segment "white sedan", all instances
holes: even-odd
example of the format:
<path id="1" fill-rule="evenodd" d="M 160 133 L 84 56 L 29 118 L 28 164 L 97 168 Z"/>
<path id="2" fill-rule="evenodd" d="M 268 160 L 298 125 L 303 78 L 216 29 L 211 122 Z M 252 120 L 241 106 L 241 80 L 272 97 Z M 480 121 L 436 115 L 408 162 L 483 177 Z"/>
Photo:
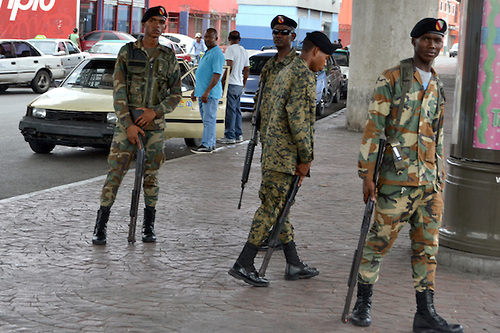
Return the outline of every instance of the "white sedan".
<path id="1" fill-rule="evenodd" d="M 60 87 L 51 90 L 37 98 L 28 105 L 26 114 L 19 123 L 19 129 L 33 151 L 37 153 L 50 153 L 56 145 L 79 147 L 109 147 L 117 119 L 113 106 L 113 83 L 112 76 L 117 56 L 96 56 L 83 60 L 63 82 Z M 166 138 L 184 138 L 187 145 L 195 146 L 200 143 L 203 132 L 203 124 L 200 116 L 198 103 L 193 103 L 190 98 L 191 93 L 195 86 L 194 68 L 190 68 L 183 60 L 178 60 L 181 68 L 182 80 L 182 99 L 174 111 L 165 115 L 167 126 L 165 133 Z M 224 132 L 224 122 L 228 79 L 222 95 L 217 112 L 217 138 L 223 137 Z"/>

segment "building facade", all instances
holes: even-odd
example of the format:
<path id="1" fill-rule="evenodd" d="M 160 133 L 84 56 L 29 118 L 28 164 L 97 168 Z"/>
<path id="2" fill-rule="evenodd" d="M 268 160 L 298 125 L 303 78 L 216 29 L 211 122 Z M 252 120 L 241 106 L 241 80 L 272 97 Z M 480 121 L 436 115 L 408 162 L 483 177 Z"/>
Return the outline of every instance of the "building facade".
<path id="1" fill-rule="evenodd" d="M 280 14 L 285 15 L 297 21 L 298 25 L 296 32 L 297 36 L 294 46 L 298 46 L 305 37 L 307 32 L 318 30 L 323 32 L 333 41 L 338 39 L 338 15 L 341 1 L 337 0 L 244 0 L 238 0 L 238 12 L 236 16 L 236 29 L 240 32 L 242 39 L 240 44 L 248 49 L 255 50 L 261 49 L 264 46 L 269 46 L 273 45 L 270 23 L 275 16 Z"/>
<path id="2" fill-rule="evenodd" d="M 444 40 L 444 45 L 443 52 L 447 53 L 453 44 L 458 43 L 459 34 L 460 12 L 460 2 L 456 0 L 439 0 L 438 17 L 441 18 L 447 22 L 448 28 Z"/>

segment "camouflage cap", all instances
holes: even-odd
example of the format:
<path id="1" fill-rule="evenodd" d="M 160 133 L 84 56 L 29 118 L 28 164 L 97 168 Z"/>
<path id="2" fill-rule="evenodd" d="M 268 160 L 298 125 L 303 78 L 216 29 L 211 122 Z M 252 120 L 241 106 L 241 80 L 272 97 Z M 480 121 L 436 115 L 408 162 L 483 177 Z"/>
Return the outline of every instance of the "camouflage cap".
<path id="1" fill-rule="evenodd" d="M 164 18 L 166 20 L 168 16 L 166 11 L 164 7 L 162 6 L 155 6 L 157 7 L 152 7 L 147 10 L 144 15 L 141 21 L 143 23 L 149 20 L 151 17 L 156 16 L 160 16 Z"/>
<path id="2" fill-rule="evenodd" d="M 271 28 L 274 28 L 275 25 L 280 24 L 286 25 L 294 29 L 297 28 L 297 22 L 290 18 L 284 15 L 276 15 L 271 22 Z"/>
<path id="3" fill-rule="evenodd" d="M 445 21 L 441 19 L 429 18 L 424 18 L 417 23 L 411 31 L 410 36 L 414 38 L 418 38 L 423 35 L 427 33 L 435 33 L 443 36 L 447 29 L 447 25 Z"/>

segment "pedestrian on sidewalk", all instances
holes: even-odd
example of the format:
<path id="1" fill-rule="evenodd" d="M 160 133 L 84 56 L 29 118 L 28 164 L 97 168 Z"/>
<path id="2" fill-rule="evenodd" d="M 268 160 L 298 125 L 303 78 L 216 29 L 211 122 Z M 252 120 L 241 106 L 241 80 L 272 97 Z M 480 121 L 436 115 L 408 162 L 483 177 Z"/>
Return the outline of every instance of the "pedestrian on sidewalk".
<path id="1" fill-rule="evenodd" d="M 218 103 L 219 99 L 222 97 L 223 91 L 221 80 L 225 58 L 220 48 L 217 44 L 218 36 L 217 30 L 213 28 L 208 28 L 205 33 L 204 37 L 205 43 L 207 47 L 207 51 L 201 59 L 196 74 L 196 86 L 190 97 L 194 103 L 198 99 L 200 113 L 203 124 L 203 128 L 202 141 L 200 146 L 190 150 L 194 153 L 212 153 L 216 145 L 216 122 Z"/>
<path id="2" fill-rule="evenodd" d="M 205 52 L 207 49 L 205 43 L 202 38 L 202 34 L 198 32 L 198 33 L 195 34 L 195 39 L 193 42 L 189 51 L 189 53 L 194 55 L 195 59 L 195 65 L 200 63 L 199 62 L 201 57 L 201 54 Z"/>
<path id="3" fill-rule="evenodd" d="M 314 73 L 322 69 L 326 64 L 327 58 L 334 52 L 334 48 L 327 36 L 318 31 L 306 34 L 300 56 L 295 58 L 290 65 L 279 72 L 271 91 L 273 107 L 270 111 L 262 160 L 262 181 L 259 193 L 261 204 L 255 213 L 249 235 L 241 253 L 229 272 L 230 275 L 256 287 L 265 287 L 269 286 L 269 281 L 259 275 L 254 266 L 254 259 L 262 242 L 268 235 L 270 230 L 276 223 L 279 215 L 284 206 L 287 194 L 291 186 L 294 175 L 300 176 L 300 183 L 308 173 L 313 159 L 313 137 L 315 117 L 316 95 L 316 79 Z M 286 259 L 285 280 L 307 279 L 319 274 L 318 270 L 310 267 L 299 259 L 294 240 L 293 227 L 287 217 L 279 236 Z"/>
<path id="4" fill-rule="evenodd" d="M 78 32 L 78 28 L 74 28 L 72 33 L 68 36 L 68 39 L 72 41 L 73 43 L 77 45 L 80 50 L 81 50 L 80 38 L 79 37 Z"/>
<path id="5" fill-rule="evenodd" d="M 239 32 L 235 30 L 230 32 L 228 38 L 230 45 L 226 50 L 225 54 L 226 62 L 230 69 L 230 73 L 228 83 L 227 101 L 225 123 L 225 136 L 217 141 L 218 143 L 229 144 L 243 142 L 242 119 L 240 104 L 240 98 L 249 75 L 249 59 L 247 51 L 239 44 L 241 38 Z M 224 77 L 221 82 L 224 86 Z"/>
<path id="6" fill-rule="evenodd" d="M 443 132 L 444 104 L 443 85 L 431 65 L 443 46 L 443 37 L 447 27 L 446 22 L 440 19 L 426 18 L 416 24 L 410 34 L 414 52 L 413 58 L 402 61 L 400 66 L 388 69 L 378 78 L 373 98 L 369 106 L 368 118 L 364 133 L 359 156 L 359 175 L 363 180 L 363 193 L 365 204 L 369 199 L 376 202 L 374 221 L 365 244 L 358 279 L 357 299 L 351 319 L 355 326 L 369 326 L 371 322 L 371 299 L 374 283 L 378 280 L 381 261 L 391 248 L 401 228 L 408 222 L 410 226 L 412 274 L 416 293 L 417 309 L 413 324 L 413 332 L 464 332 L 461 325 L 448 323 L 435 312 L 433 301 L 439 232 L 443 210 L 442 189 L 445 175 L 440 161 L 444 159 L 443 146 Z M 381 135 L 386 135 L 388 144 L 382 163 L 377 190 L 372 180 Z M 404 103 L 404 107 L 399 108 L 399 103 Z M 404 95 L 405 87 L 410 91 Z M 408 84 L 404 84 L 406 76 Z"/>
<path id="7" fill-rule="evenodd" d="M 110 168 L 100 198 L 100 208 L 98 212 L 92 242 L 97 245 L 106 245 L 106 230 L 111 207 L 115 200 L 117 192 L 122 181 L 138 148 L 138 135 L 141 134 L 146 156 L 143 186 L 145 203 L 142 241 L 147 242 L 155 242 L 156 238 L 154 230 L 155 210 L 159 191 L 158 172 L 165 159 L 163 147 L 164 139 L 165 121 L 164 114 L 173 111 L 181 99 L 181 80 L 180 67 L 172 49 L 159 44 L 159 38 L 166 26 L 167 13 L 161 5 L 147 10 L 142 19 L 142 25 L 145 31 L 144 37 L 123 46 L 119 52 L 113 74 L 114 88 L 113 92 L 115 112 L 118 118 L 108 158 Z M 131 109 L 137 109 L 143 112 L 134 123 L 131 116 Z"/>

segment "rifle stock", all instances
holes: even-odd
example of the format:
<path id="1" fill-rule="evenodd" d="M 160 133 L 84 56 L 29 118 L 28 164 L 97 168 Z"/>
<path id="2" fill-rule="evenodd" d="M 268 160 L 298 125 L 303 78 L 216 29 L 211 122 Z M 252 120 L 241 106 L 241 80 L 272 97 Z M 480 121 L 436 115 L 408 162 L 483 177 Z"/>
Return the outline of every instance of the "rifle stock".
<path id="1" fill-rule="evenodd" d="M 138 208 L 141 188 L 144 171 L 145 157 L 145 150 L 142 141 L 142 136 L 143 135 L 139 134 L 138 139 L 139 140 L 138 145 L 139 147 L 137 151 L 136 160 L 136 164 L 134 186 L 132 193 L 131 205 L 130 212 L 130 217 L 131 217 L 129 226 L 128 243 L 133 244 L 135 243 L 135 239 L 136 225 L 138 213 Z"/>
<path id="2" fill-rule="evenodd" d="M 342 315 L 342 322 L 347 323 L 350 305 L 356 284 L 365 243 L 368 231 L 370 226 L 371 218 L 375 202 L 368 198 L 365 208 L 357 248 L 354 253 L 352 264 L 348 281 L 348 292 L 346 297 L 344 309 Z M 386 141 L 385 139 L 380 139 L 379 147 L 373 178 L 376 189 L 377 185 L 378 176 L 385 151 Z"/>
<path id="3" fill-rule="evenodd" d="M 281 230 L 288 215 L 291 207 L 294 201 L 296 195 L 300 186 L 299 187 L 300 176 L 294 176 L 292 181 L 292 185 L 287 194 L 287 198 L 284 206 L 272 231 L 272 233 L 269 239 L 269 244 L 268 249 L 265 255 L 261 266 L 259 272 L 259 276 L 264 277 L 269 263 L 274 250 L 279 244 L 279 237 Z"/>
<path id="4" fill-rule="evenodd" d="M 258 139 L 260 124 L 260 108 L 263 94 L 264 80 L 261 79 L 259 86 L 259 95 L 256 106 L 255 110 L 252 117 L 252 128 L 251 137 L 248 144 L 245 157 L 243 170 L 241 180 L 241 190 L 240 197 L 238 205 L 238 209 L 240 209 L 243 196 L 244 189 L 249 177 L 251 165 L 252 164 L 255 148 L 258 143 Z"/>

